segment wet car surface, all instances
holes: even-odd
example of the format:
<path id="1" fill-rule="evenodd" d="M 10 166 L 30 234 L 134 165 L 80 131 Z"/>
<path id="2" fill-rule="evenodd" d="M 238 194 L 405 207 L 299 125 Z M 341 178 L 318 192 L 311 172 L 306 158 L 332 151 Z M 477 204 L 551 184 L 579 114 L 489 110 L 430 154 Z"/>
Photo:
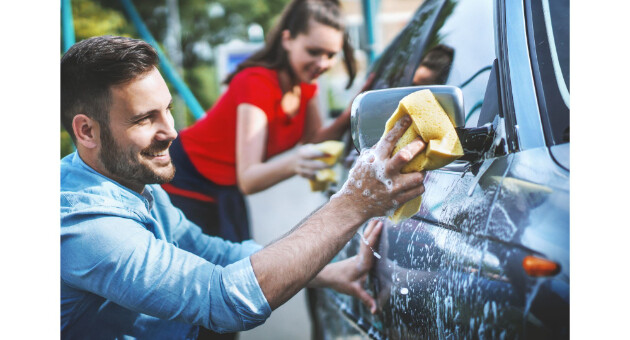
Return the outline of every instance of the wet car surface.
<path id="1" fill-rule="evenodd" d="M 446 167 L 427 173 L 421 210 L 413 217 L 396 225 L 386 219 L 378 250 L 380 257 L 368 280 L 368 286 L 377 298 L 380 312 L 373 316 L 358 300 L 327 290 L 317 290 L 317 327 L 322 338 L 433 339 L 560 339 L 569 337 L 570 268 L 569 253 L 569 45 L 569 1 L 534 0 L 521 2 L 482 0 L 427 0 L 420 7 L 409 24 L 374 64 L 370 71 L 374 78 L 371 89 L 407 87 L 418 83 L 417 71 L 437 45 L 453 52 L 449 61 L 442 81 L 431 83 L 458 86 L 464 95 L 465 127 L 492 126 L 492 138 L 484 154 L 467 161 L 457 161 Z M 357 235 L 340 253 L 339 259 L 357 254 L 360 240 Z M 356 156 L 356 151 L 350 151 L 349 160 Z"/>

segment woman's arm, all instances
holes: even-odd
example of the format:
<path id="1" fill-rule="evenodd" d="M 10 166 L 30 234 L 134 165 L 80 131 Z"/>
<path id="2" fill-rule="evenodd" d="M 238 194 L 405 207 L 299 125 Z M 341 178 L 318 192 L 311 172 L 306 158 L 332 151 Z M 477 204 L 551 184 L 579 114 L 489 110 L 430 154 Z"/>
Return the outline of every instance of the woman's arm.
<path id="1" fill-rule="evenodd" d="M 337 140 L 341 139 L 343 135 L 350 127 L 351 105 L 352 101 L 343 112 L 340 116 L 335 119 L 330 125 L 323 127 L 321 119 L 320 110 L 318 103 L 317 95 L 311 99 L 307 105 L 305 131 L 301 143 L 317 143 L 328 140 Z M 371 88 L 374 78 L 374 72 L 367 79 L 359 93 L 366 91 Z"/>
<path id="2" fill-rule="evenodd" d="M 329 125 L 323 128 L 317 97 L 313 97 L 307 105 L 306 112 L 305 132 L 301 141 L 303 143 L 317 143 L 329 140 L 339 140 L 350 125 L 350 106 L 338 117 Z"/>
<path id="3" fill-rule="evenodd" d="M 327 167 L 326 163 L 312 159 L 325 156 L 324 153 L 306 145 L 271 160 L 264 161 L 268 122 L 264 112 L 256 106 L 244 103 L 237 106 L 237 126 L 236 157 L 237 185 L 244 194 L 252 194 L 268 188 L 296 174 L 309 178 L 314 176 L 316 171 Z"/>

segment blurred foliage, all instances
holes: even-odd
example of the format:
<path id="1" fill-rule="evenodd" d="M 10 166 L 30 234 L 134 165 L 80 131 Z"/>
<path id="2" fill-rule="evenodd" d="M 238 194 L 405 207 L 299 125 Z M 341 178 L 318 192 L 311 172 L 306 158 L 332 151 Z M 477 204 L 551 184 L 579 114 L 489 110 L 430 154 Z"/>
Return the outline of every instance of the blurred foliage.
<path id="1" fill-rule="evenodd" d="M 72 0 L 72 8 L 76 42 L 90 37 L 106 34 L 124 36 L 131 36 L 134 30 L 127 21 L 123 13 L 114 9 L 103 7 L 99 2 L 91 0 Z"/>
<path id="2" fill-rule="evenodd" d="M 200 45 L 209 45 L 213 47 L 227 42 L 233 39 L 248 40 L 248 25 L 255 23 L 260 25 L 266 34 L 271 28 L 275 20 L 289 0 L 267 0 L 263 1 L 241 0 L 218 0 L 214 1 L 200 0 L 179 0 L 179 10 L 182 36 L 181 37 L 185 68 L 193 67 L 201 63 L 209 62 L 197 52 Z M 167 9 L 165 0 L 133 0 L 134 5 L 157 41 L 163 41 L 167 28 Z M 104 0 L 91 0 L 98 1 L 104 6 L 123 12 L 118 1 Z"/>
<path id="3" fill-rule="evenodd" d="M 60 135 L 60 158 L 62 158 L 74 151 L 74 145 L 70 136 L 62 127 Z"/>
<path id="4" fill-rule="evenodd" d="M 184 80 L 193 91 L 193 92 L 198 99 L 202 107 L 207 109 L 211 107 L 218 98 L 220 94 L 220 86 L 215 66 L 211 64 L 201 64 L 188 69 L 185 75 Z"/>

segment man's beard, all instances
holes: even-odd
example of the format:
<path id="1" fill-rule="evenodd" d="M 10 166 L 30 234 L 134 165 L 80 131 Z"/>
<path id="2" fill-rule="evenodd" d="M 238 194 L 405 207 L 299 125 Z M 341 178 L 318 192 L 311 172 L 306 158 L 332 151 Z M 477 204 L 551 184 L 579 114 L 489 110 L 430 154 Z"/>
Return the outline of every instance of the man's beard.
<path id="1" fill-rule="evenodd" d="M 105 168 L 110 174 L 123 181 L 136 183 L 144 185 L 149 184 L 163 184 L 171 181 L 175 174 L 175 167 L 170 163 L 170 171 L 163 174 L 158 173 L 146 165 L 141 163 L 138 158 L 140 156 L 132 150 L 125 150 L 117 144 L 108 128 L 101 129 L 101 140 L 102 146 L 99 154 L 99 158 Z M 150 146 L 140 152 L 140 154 L 144 153 L 153 154 L 164 150 L 170 145 L 171 141 L 154 141 Z"/>

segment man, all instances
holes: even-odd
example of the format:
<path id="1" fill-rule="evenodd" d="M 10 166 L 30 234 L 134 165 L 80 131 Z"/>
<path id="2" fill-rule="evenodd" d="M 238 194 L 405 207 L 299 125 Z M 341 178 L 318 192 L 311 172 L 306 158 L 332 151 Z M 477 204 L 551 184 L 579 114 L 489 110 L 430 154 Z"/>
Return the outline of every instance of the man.
<path id="1" fill-rule="evenodd" d="M 168 182 L 174 174 L 168 151 L 170 143 L 177 136 L 170 111 L 171 95 L 157 68 L 157 55 L 149 45 L 139 40 L 107 36 L 88 39 L 74 45 L 61 59 L 61 121 L 75 141 L 77 151 L 61 160 L 61 331 L 63 338 L 103 338 L 194 339 L 200 326 L 219 332 L 246 330 L 262 324 L 272 311 L 306 286 L 325 286 L 360 297 L 374 312 L 376 303 L 360 286 L 371 263 L 358 257 L 326 265 L 367 219 L 378 216 L 424 192 L 423 174 L 400 174 L 400 168 L 425 146 L 418 140 L 390 158 L 395 142 L 410 124 L 409 118 L 400 124 L 358 163 L 344 189 L 287 235 L 262 249 L 251 241 L 236 244 L 202 234 L 200 228 L 190 222 L 174 207 L 158 184 Z M 368 240 L 373 245 L 381 227 L 371 222 Z"/>
<path id="2" fill-rule="evenodd" d="M 413 85 L 440 85 L 445 84 L 448 77 L 453 60 L 454 54 L 454 50 L 446 45 L 440 44 L 434 47 L 427 52 L 415 72 L 412 81 Z"/>

